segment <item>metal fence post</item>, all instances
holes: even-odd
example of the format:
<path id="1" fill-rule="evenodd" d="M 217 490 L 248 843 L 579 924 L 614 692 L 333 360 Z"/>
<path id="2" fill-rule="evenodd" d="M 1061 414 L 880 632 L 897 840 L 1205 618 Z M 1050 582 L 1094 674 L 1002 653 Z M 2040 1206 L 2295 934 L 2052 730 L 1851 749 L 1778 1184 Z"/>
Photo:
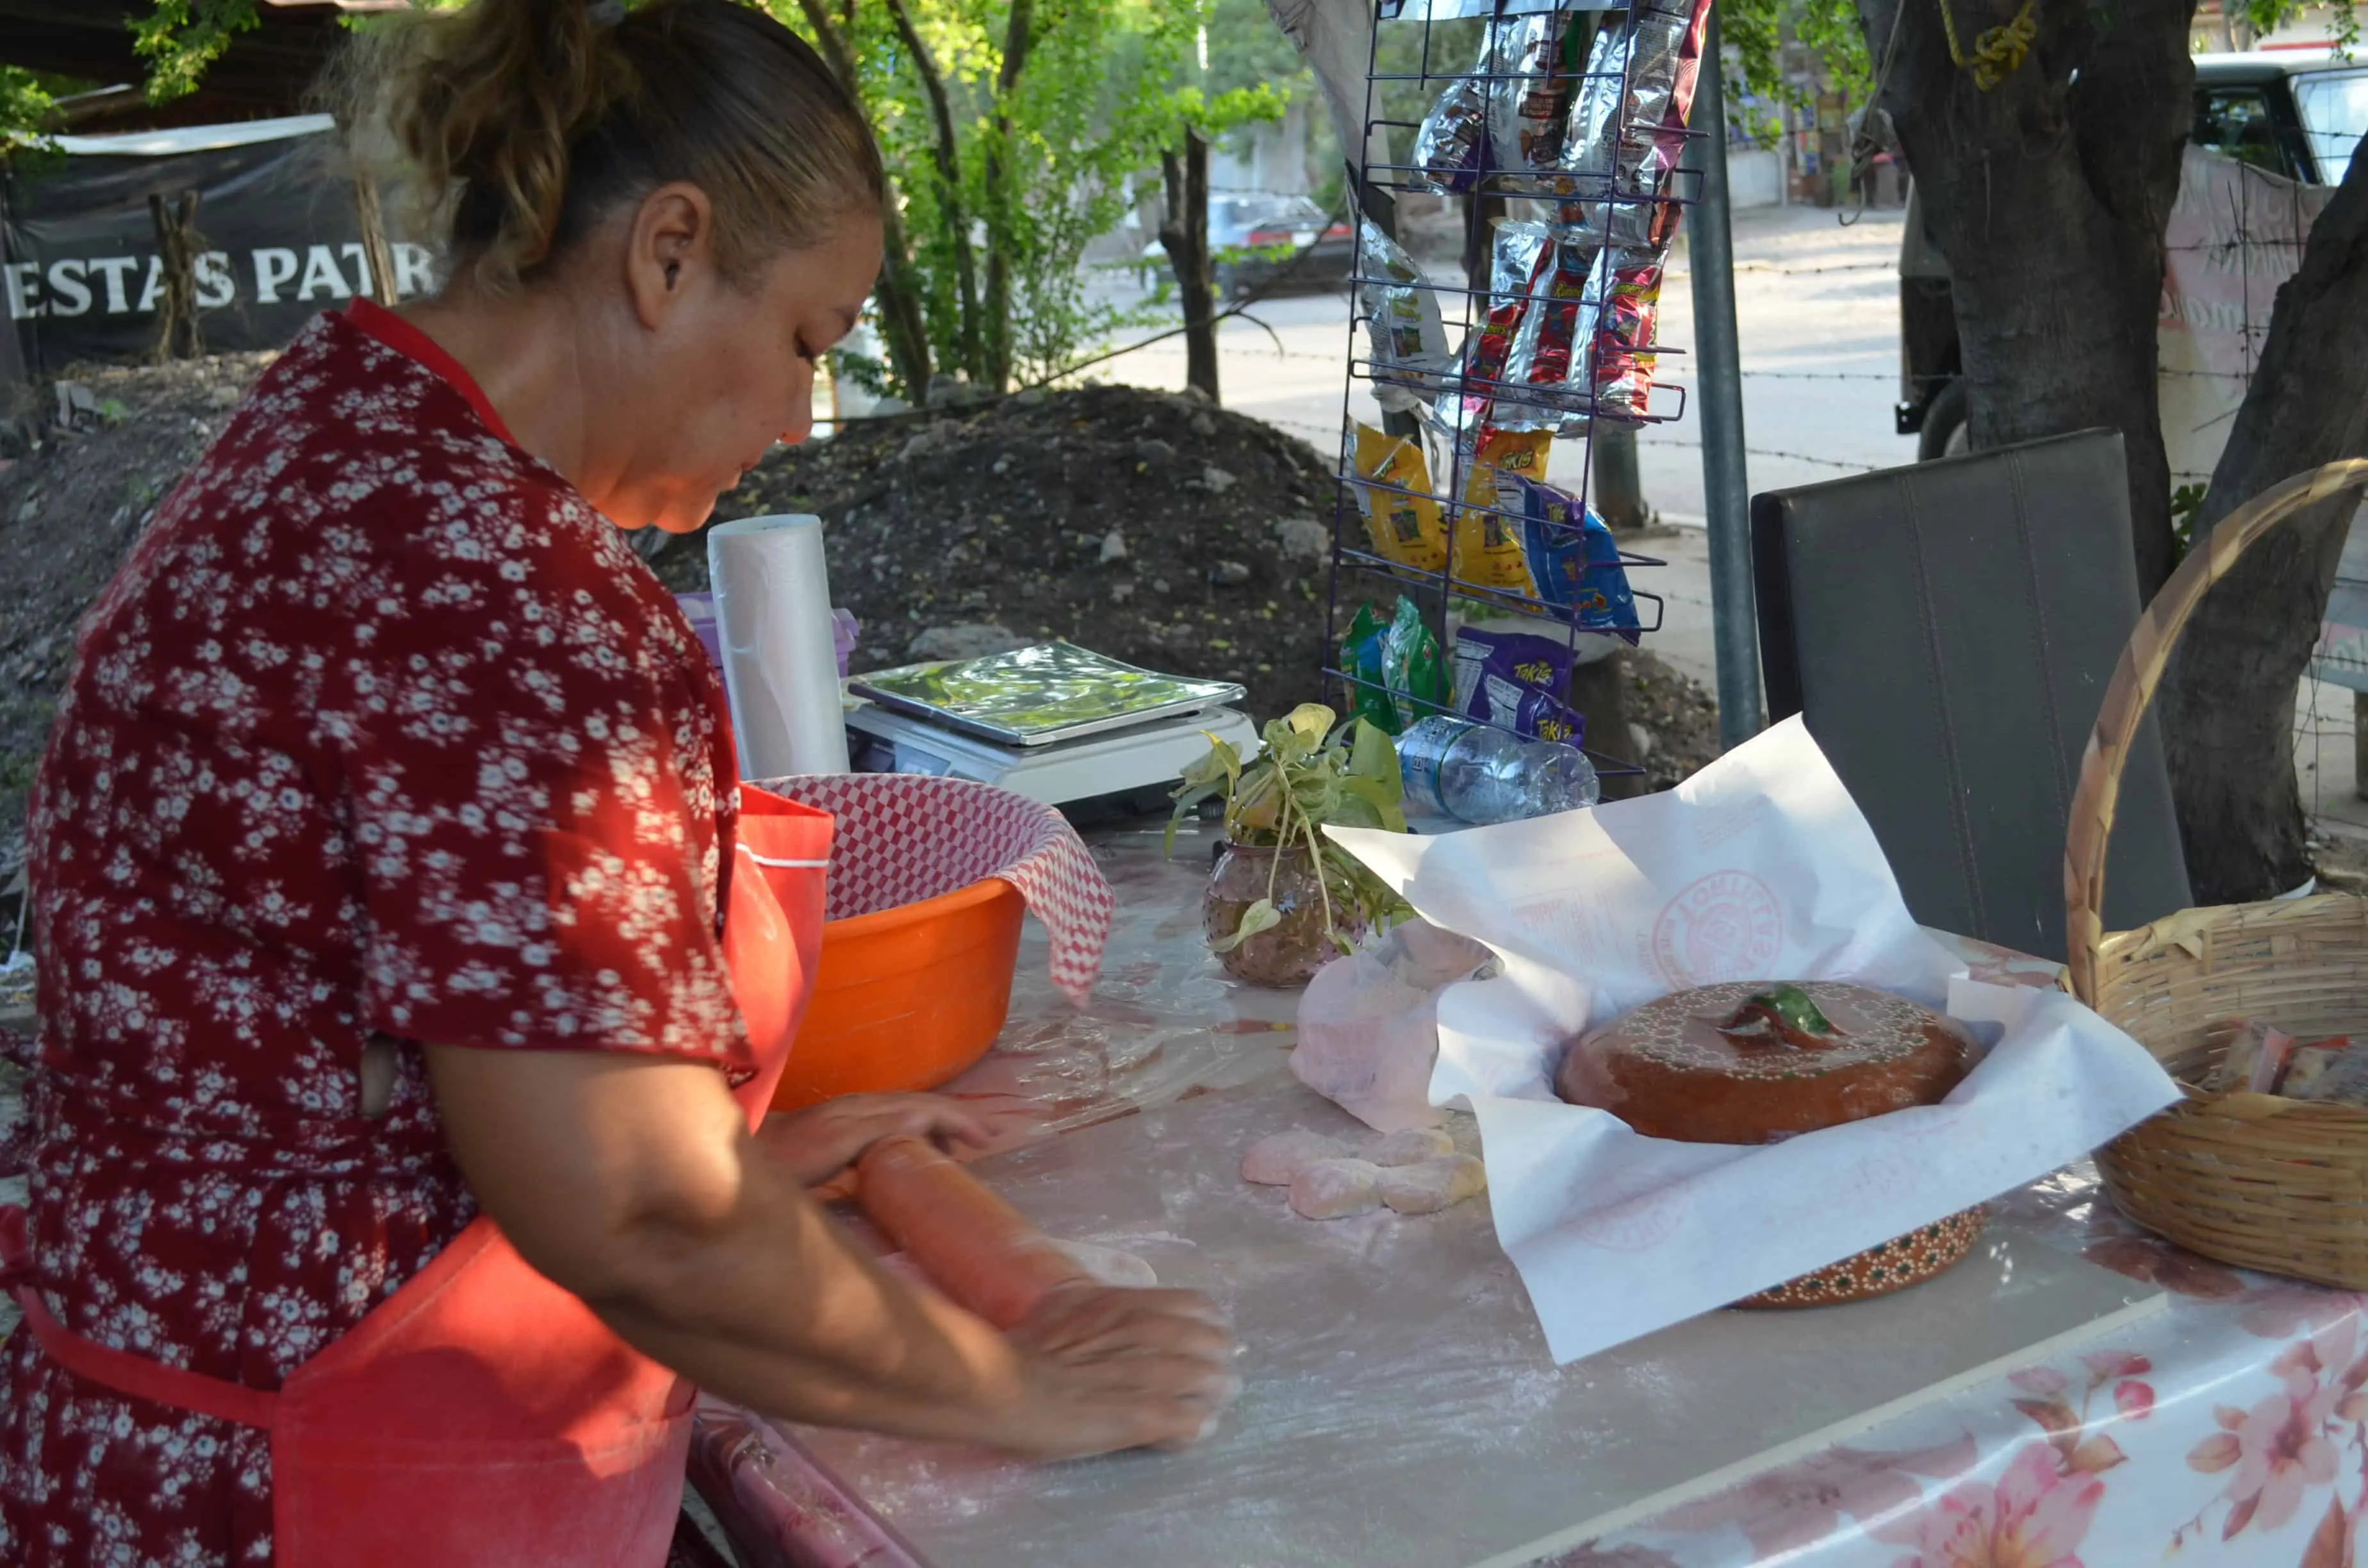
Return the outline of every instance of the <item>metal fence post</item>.
<path id="1" fill-rule="evenodd" d="M 1697 135 L 1689 141 L 1685 160 L 1699 175 L 1698 199 L 1688 210 L 1686 222 L 1694 312 L 1717 679 L 1722 746 L 1732 748 L 1759 732 L 1764 723 L 1748 531 L 1748 495 L 1736 316 L 1718 9 L 1712 6 L 1691 115 Z"/>

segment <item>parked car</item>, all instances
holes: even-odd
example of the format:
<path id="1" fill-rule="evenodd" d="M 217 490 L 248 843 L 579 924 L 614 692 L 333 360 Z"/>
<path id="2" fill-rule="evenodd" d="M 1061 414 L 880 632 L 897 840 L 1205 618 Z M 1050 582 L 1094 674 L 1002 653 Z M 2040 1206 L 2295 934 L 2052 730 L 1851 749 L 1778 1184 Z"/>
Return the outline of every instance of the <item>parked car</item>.
<path id="1" fill-rule="evenodd" d="M 2368 69 L 2322 54 L 2264 52 L 2197 57 L 2192 143 L 2308 187 L 2339 183 L 2368 121 Z M 1945 262 L 1925 229 L 1919 202 L 1911 186 L 1900 257 L 1901 382 L 1896 418 L 1898 433 L 1919 435 L 1919 460 L 1958 454 L 1968 446 L 1967 406 L 1950 281 Z M 2173 468 L 2210 468 L 2202 459 L 2176 460 Z"/>
<path id="2" fill-rule="evenodd" d="M 1215 290 L 1220 298 L 1238 298 L 1274 281 L 1288 270 L 1288 278 L 1278 287 L 1319 291 L 1341 289 L 1354 273 L 1354 233 L 1347 221 L 1337 222 L 1306 195 L 1212 196 L 1209 212 L 1209 239 Z M 1169 266 L 1165 249 L 1155 241 L 1143 251 L 1140 268 L 1149 276 L 1164 275 Z"/>

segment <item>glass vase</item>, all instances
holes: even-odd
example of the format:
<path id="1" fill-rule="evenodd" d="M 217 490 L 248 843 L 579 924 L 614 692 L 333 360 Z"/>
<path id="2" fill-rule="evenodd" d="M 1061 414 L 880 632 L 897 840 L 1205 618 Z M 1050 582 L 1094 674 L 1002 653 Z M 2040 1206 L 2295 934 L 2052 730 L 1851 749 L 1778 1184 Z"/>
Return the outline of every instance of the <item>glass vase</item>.
<path id="1" fill-rule="evenodd" d="M 1203 903 L 1203 927 L 1212 947 L 1238 929 L 1243 914 L 1259 899 L 1269 898 L 1280 917 L 1278 924 L 1216 955 L 1228 974 L 1249 983 L 1281 988 L 1301 985 L 1339 952 L 1326 934 L 1325 907 L 1313 858 L 1304 845 L 1283 847 L 1228 844 L 1223 849 L 1212 869 Z M 1364 934 L 1365 924 L 1336 897 L 1331 906 L 1333 927 L 1352 943 Z"/>

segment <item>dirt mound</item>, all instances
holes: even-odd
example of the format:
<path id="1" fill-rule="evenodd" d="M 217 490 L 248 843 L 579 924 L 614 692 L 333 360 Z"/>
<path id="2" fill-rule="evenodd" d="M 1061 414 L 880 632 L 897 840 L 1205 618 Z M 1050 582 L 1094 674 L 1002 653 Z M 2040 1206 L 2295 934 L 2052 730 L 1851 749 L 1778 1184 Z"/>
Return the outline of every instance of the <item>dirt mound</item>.
<path id="1" fill-rule="evenodd" d="M 88 392 L 73 430 L 58 429 L 44 417 L 38 448 L 0 473 L 0 861 L 12 858 L 28 790 L 71 659 L 74 631 L 165 496 L 226 423 L 231 410 L 272 355 L 219 355 L 163 367 L 96 369 L 76 373 L 72 383 Z M 0 883 L 13 874 L 13 861 L 0 868 Z"/>
<path id="2" fill-rule="evenodd" d="M 807 511 L 824 517 L 834 597 L 864 623 L 854 664 L 860 670 L 1056 635 L 1152 668 L 1240 681 L 1261 719 L 1320 696 L 1333 485 L 1328 461 L 1301 439 L 1197 398 L 1106 385 L 852 425 L 832 439 L 775 452 L 719 506 L 718 517 Z M 0 472 L 0 890 L 20 864 L 23 802 L 70 663 L 74 629 L 167 493 L 219 430 L 269 355 L 243 355 L 156 368 L 100 369 L 75 378 L 87 392 L 77 431 L 44 430 L 39 449 Z M 1716 755 L 1714 707 L 1703 690 L 1644 653 L 1626 657 L 1625 701 L 1651 787 L 1663 789 Z M 707 586 L 703 540 L 668 540 L 653 565 L 677 592 Z M 0 891 L 0 921 L 13 922 L 13 901 Z"/>
<path id="3" fill-rule="evenodd" d="M 1113 385 L 1013 397 L 978 408 L 852 425 L 832 440 L 776 451 L 718 509 L 718 518 L 805 511 L 823 517 L 833 596 L 863 623 L 854 667 L 882 668 L 949 645 L 946 630 L 985 623 L 1027 641 L 1059 635 L 1121 659 L 1177 673 L 1241 681 L 1254 713 L 1269 716 L 1318 695 L 1333 483 L 1327 463 L 1307 444 L 1269 426 L 1190 397 Z M 688 539 L 661 552 L 655 566 L 677 592 L 707 585 L 703 546 Z"/>

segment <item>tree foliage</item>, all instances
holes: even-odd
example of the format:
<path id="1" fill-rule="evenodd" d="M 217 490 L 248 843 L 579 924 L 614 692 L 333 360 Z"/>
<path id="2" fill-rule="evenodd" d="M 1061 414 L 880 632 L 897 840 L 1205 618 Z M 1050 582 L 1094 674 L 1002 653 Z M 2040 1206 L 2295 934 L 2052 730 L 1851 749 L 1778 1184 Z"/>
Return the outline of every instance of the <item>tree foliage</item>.
<path id="1" fill-rule="evenodd" d="M 15 66 L 0 64 L 0 158 L 24 148 L 39 150 L 48 146 L 50 126 L 54 108 L 54 97 L 48 84 L 36 74 Z"/>
<path id="2" fill-rule="evenodd" d="M 889 352 L 881 365 L 840 356 L 841 371 L 917 399 L 931 373 L 950 373 L 995 391 L 1054 376 L 1136 312 L 1079 284 L 1088 244 L 1118 225 L 1133 202 L 1133 185 L 1190 126 L 1209 135 L 1281 112 L 1283 96 L 1260 85 L 1212 91 L 1199 81 L 1199 41 L 1212 15 L 1212 0 L 850 0 L 834 9 L 815 0 L 766 0 L 771 10 L 820 43 L 825 57 L 852 68 L 855 88 L 886 154 L 898 224 L 875 318 Z"/>
<path id="3" fill-rule="evenodd" d="M 259 27 L 258 0 L 158 0 L 153 12 L 131 22 L 135 51 L 147 64 L 146 93 L 152 103 L 164 103 L 194 92 L 206 69 L 226 52 L 239 34 Z"/>
<path id="4" fill-rule="evenodd" d="M 1133 186 L 1190 126 L 1212 137 L 1280 114 L 1306 74 L 1255 0 L 750 0 L 818 43 L 836 69 L 843 65 L 883 147 L 894 187 L 890 259 L 877 321 L 891 347 L 886 364 L 842 368 L 917 400 L 934 370 L 996 388 L 1053 375 L 1135 313 L 1078 285 L 1086 247 L 1119 222 L 1133 201 Z M 162 0 L 131 24 L 152 102 L 187 96 L 242 33 L 259 26 L 259 0 Z M 50 102 L 22 73 L 0 74 L 0 142 L 23 139 L 48 116 Z"/>

